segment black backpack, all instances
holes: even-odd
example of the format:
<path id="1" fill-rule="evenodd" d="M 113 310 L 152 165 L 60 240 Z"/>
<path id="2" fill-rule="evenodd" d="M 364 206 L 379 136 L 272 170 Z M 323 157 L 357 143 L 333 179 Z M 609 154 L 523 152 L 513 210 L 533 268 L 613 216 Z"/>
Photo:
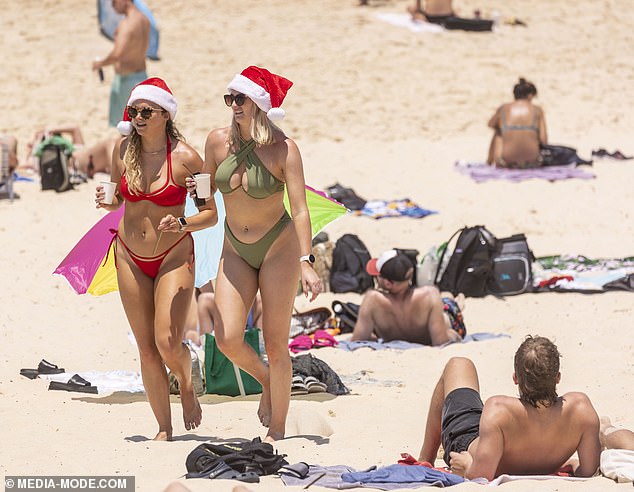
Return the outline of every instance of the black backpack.
<path id="1" fill-rule="evenodd" d="M 496 237 L 483 226 L 476 226 L 472 227 L 465 227 L 455 232 L 447 242 L 439 261 L 439 266 L 435 279 L 435 283 L 441 291 L 448 291 L 455 295 L 462 293 L 468 297 L 484 297 L 487 293 L 487 287 L 493 268 L 493 256 L 496 251 L 497 241 Z M 444 271 L 440 272 L 443 261 L 452 240 L 459 233 L 455 247 Z"/>
<path id="2" fill-rule="evenodd" d="M 41 181 L 41 190 L 53 190 L 61 192 L 73 189 L 68 170 L 68 161 L 69 157 L 64 146 L 50 143 L 42 149 L 39 162 Z"/>
<path id="3" fill-rule="evenodd" d="M 223 462 L 238 473 L 255 472 L 258 476 L 274 474 L 283 466 L 288 464 L 284 455 L 277 454 L 270 443 L 263 443 L 259 437 L 251 441 L 218 443 L 203 443 L 190 452 L 186 459 L 186 468 L 188 472 L 188 478 L 196 478 L 215 468 L 219 463 Z"/>
<path id="4" fill-rule="evenodd" d="M 487 284 L 487 292 L 491 294 L 500 296 L 521 294 L 532 290 L 532 263 L 535 258 L 527 243 L 526 238 L 524 234 L 516 234 L 512 236 L 498 239 L 496 250 L 492 258 L 492 269 L 490 278 Z"/>
<path id="5" fill-rule="evenodd" d="M 345 234 L 337 240 L 333 252 L 333 257 L 330 275 L 330 285 L 331 291 L 336 293 L 351 292 L 355 292 L 362 293 L 374 286 L 374 282 L 373 277 L 368 274 L 366 270 L 366 264 L 372 258 L 365 244 L 355 234 Z"/>

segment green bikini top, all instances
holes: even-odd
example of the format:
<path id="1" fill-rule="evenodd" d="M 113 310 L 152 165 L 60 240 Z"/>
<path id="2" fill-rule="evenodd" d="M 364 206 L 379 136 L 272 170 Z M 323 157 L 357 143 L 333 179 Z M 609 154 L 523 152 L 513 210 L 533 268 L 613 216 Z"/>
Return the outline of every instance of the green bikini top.
<path id="1" fill-rule="evenodd" d="M 231 189 L 230 182 L 230 178 L 243 161 L 244 162 L 248 185 L 248 191 L 245 191 L 250 197 L 258 199 L 266 198 L 276 193 L 284 190 L 284 183 L 275 177 L 264 165 L 255 153 L 254 149 L 256 142 L 252 140 L 245 144 L 243 140 L 240 141 L 241 146 L 238 152 L 231 154 L 218 165 L 215 175 L 215 181 L 218 189 L 224 194 L 231 193 L 242 186 L 240 185 Z"/>

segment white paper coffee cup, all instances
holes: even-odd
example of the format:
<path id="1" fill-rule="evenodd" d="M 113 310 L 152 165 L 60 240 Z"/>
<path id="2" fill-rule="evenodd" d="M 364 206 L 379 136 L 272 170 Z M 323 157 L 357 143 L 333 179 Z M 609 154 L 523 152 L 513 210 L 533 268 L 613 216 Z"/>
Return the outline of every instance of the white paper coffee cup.
<path id="1" fill-rule="evenodd" d="M 112 204 L 116 187 L 116 183 L 112 182 L 107 182 L 103 181 L 99 184 L 101 184 L 105 193 L 104 199 L 103 199 L 102 203 L 107 204 Z"/>
<path id="2" fill-rule="evenodd" d="M 194 175 L 194 179 L 196 183 L 196 193 L 197 197 L 205 199 L 211 197 L 211 178 L 210 174 L 206 173 L 203 173 Z"/>

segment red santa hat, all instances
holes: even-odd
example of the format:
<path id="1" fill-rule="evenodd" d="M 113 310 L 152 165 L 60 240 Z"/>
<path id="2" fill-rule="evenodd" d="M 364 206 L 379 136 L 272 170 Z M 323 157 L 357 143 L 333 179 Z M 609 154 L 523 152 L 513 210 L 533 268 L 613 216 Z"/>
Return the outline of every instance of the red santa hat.
<path id="1" fill-rule="evenodd" d="M 280 107 L 285 97 L 287 92 L 293 84 L 290 80 L 272 73 L 265 69 L 255 66 L 249 66 L 234 77 L 227 87 L 228 90 L 234 90 L 247 96 L 262 110 L 266 113 L 269 119 L 275 121 L 283 119 L 285 115 L 285 111 Z"/>
<path id="2" fill-rule="evenodd" d="M 131 119 L 128 114 L 127 107 L 139 100 L 146 100 L 155 103 L 168 112 L 172 120 L 175 118 L 177 110 L 177 102 L 164 80 L 157 77 L 153 77 L 145 80 L 134 87 L 131 92 L 124 111 L 123 118 L 117 125 L 118 131 L 123 135 L 129 135 L 132 130 Z"/>

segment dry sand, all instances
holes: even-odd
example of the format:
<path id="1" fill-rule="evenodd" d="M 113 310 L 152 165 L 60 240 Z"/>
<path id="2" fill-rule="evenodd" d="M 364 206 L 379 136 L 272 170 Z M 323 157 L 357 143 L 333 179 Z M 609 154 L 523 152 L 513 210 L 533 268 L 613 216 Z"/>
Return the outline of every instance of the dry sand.
<path id="1" fill-rule="evenodd" d="M 500 11 L 503 17 L 518 16 L 528 28 L 504 26 L 496 34 L 418 34 L 376 20 L 375 13 L 405 12 L 406 0 L 374 1 L 364 9 L 353 0 L 279 0 L 232 2 L 216 0 L 148 0 L 161 27 L 161 61 L 149 63 L 149 73 L 165 77 L 179 101 L 178 126 L 199 151 L 208 131 L 230 120 L 221 98 L 228 80 L 248 64 L 259 64 L 281 73 L 296 82 L 286 101 L 287 118 L 282 125 L 301 147 L 308 182 L 319 189 L 340 180 L 366 198 L 409 198 L 441 213 L 421 220 L 344 217 L 326 229 L 334 240 L 346 231 L 359 234 L 374 255 L 393 246 L 418 248 L 422 253 L 463 225 L 484 224 L 499 237 L 524 231 L 535 254 L 578 253 L 600 258 L 634 255 L 634 221 L 632 216 L 634 164 L 630 161 L 595 160 L 593 181 L 476 184 L 452 170 L 455 159 L 483 159 L 491 136 L 485 122 L 498 105 L 510 99 L 512 84 L 522 75 L 537 83 L 552 142 L 576 146 L 584 157 L 598 146 L 633 154 L 634 113 L 630 96 L 634 80 L 631 52 L 634 39 L 634 3 L 627 0 L 533 0 L 457 0 L 459 13 Z M 203 398 L 204 421 L 195 433 L 184 431 L 178 402 L 174 401 L 175 443 L 151 443 L 156 425 L 146 401 L 130 394 L 102 397 L 47 391 L 47 383 L 18 376 L 21 367 L 34 367 L 42 357 L 75 371 L 138 370 L 138 354 L 127 338 L 128 326 L 117 294 L 97 298 L 76 296 L 62 279 L 49 274 L 84 232 L 101 216 L 92 204 L 92 183 L 63 194 L 39 191 L 38 184 L 17 183 L 21 199 L 15 203 L 0 202 L 0 347 L 0 415 L 2 419 L 1 474 L 135 475 L 138 490 L 160 490 L 183 473 L 185 457 L 198 443 L 214 438 L 254 437 L 265 434 L 256 417 L 257 399 Z M 430 394 L 446 359 L 456 355 L 472 357 L 480 369 L 483 396 L 516 392 L 511 380 L 513 351 L 527 333 L 553 337 L 563 355 L 560 391 L 579 390 L 589 393 L 599 414 L 633 428 L 632 293 L 598 295 L 564 294 L 524 295 L 509 299 L 468 299 L 465 316 L 469 330 L 510 334 L 511 338 L 405 352 L 321 349 L 316 353 L 344 378 L 353 394 L 337 398 L 293 398 L 288 423 L 288 438 L 275 446 L 291 460 L 327 465 L 346 464 L 359 468 L 395 463 L 400 452 L 419 453 Z M 108 134 L 106 119 L 111 69 L 106 70 L 106 83 L 100 84 L 89 68 L 92 59 L 109 51 L 111 44 L 98 34 L 94 1 L 1 1 L 0 36 L 3 57 L 0 80 L 1 130 L 19 137 L 21 160 L 25 144 L 39 126 L 75 121 L 90 143 Z M 503 486 L 508 491 L 556 490 L 586 491 L 623 489 L 606 478 L 579 483 L 521 481 Z M 231 490 L 232 482 L 187 481 L 191 490 Z M 280 480 L 267 476 L 254 490 L 280 490 Z M 334 295 L 321 296 L 316 304 L 329 305 Z M 468 483 L 457 490 L 476 490 L 479 486 Z"/>

